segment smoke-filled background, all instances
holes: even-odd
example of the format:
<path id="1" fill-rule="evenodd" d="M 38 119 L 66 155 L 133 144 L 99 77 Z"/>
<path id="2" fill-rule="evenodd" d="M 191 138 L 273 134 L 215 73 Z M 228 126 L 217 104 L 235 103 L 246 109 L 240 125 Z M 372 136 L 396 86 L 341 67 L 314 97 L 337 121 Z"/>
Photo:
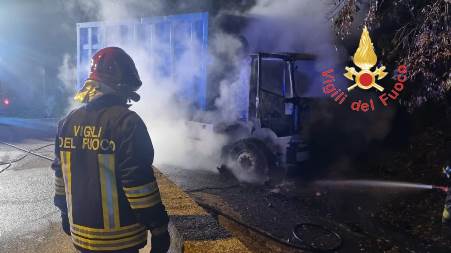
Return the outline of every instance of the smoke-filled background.
<path id="1" fill-rule="evenodd" d="M 210 1 L 195 0 L 185 1 L 137 1 L 82 0 L 70 1 L 32 0 L 28 1 L 2 1 L 0 11 L 0 82 L 5 91 L 10 93 L 17 113 L 37 117 L 59 117 L 78 105 L 72 102 L 76 84 L 76 23 L 94 21 L 116 21 L 136 19 L 141 17 L 158 16 L 197 12 L 209 12 L 209 24 L 208 85 L 216 87 L 208 95 L 208 113 L 195 111 L 191 105 L 178 98 L 184 80 L 193 78 L 198 72 L 201 60 L 195 53 L 200 45 L 196 40 L 185 44 L 185 52 L 176 63 L 177 78 L 167 78 L 156 69 L 164 59 L 147 57 L 142 45 L 134 43 L 120 44 L 134 59 L 144 85 L 139 91 L 143 99 L 131 107 L 143 117 L 147 125 L 156 150 L 156 163 L 169 164 L 192 168 L 215 168 L 218 163 L 221 149 L 228 139 L 225 135 L 192 127 L 187 122 L 193 118 L 208 123 L 232 122 L 240 116 L 240 109 L 248 103 L 246 81 L 249 76 L 249 64 L 245 56 L 249 53 L 262 51 L 277 52 L 305 52 L 317 55 L 317 59 L 308 69 L 305 83 L 301 89 L 303 96 L 317 97 L 321 96 L 320 72 L 331 67 L 342 69 L 343 61 L 347 61 L 350 54 L 337 43 L 329 17 L 334 1 L 300 0 L 264 0 Z M 384 138 L 389 131 L 391 119 L 390 113 L 373 114 L 356 124 L 347 122 L 347 126 L 337 124 L 337 120 L 351 119 L 346 112 L 338 110 L 330 111 L 328 106 L 318 103 L 315 116 L 305 126 L 306 132 L 315 149 L 329 153 L 324 160 L 321 154 L 315 158 L 324 162 L 320 167 L 327 168 L 333 164 L 345 162 L 352 152 L 356 152 L 373 140 Z M 237 16 L 249 17 L 241 21 Z M 339 69 L 337 76 L 342 76 Z"/>

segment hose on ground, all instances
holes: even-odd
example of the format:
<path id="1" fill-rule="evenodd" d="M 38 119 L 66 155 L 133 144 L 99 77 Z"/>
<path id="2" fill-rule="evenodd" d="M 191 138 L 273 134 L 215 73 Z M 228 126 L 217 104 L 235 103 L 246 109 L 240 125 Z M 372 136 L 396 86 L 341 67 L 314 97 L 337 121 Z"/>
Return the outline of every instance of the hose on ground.
<path id="1" fill-rule="evenodd" d="M 204 187 L 192 189 L 185 190 L 185 192 L 190 193 L 200 192 L 208 190 L 222 190 L 236 188 L 240 186 L 240 184 L 234 184 L 232 185 L 220 187 Z"/>
<path id="2" fill-rule="evenodd" d="M 4 162 L 0 162 L 0 166 L 2 165 L 6 165 L 6 167 L 0 170 L 0 174 L 4 172 L 12 166 L 13 164 L 18 162 L 26 158 L 30 154 L 44 159 L 46 160 L 53 161 L 53 159 L 34 152 L 45 148 L 54 145 L 54 143 L 44 145 L 39 147 L 35 149 L 29 150 L 24 149 L 12 144 L 0 141 L 0 144 L 2 144 L 13 148 L 22 151 L 26 153 L 18 158 L 8 161 Z"/>
<path id="3" fill-rule="evenodd" d="M 320 253 L 333 252 L 341 248 L 343 243 L 341 235 L 324 226 L 319 224 L 309 223 L 303 223 L 295 224 L 293 227 L 292 233 L 295 239 L 299 241 L 301 245 L 292 243 L 288 240 L 283 239 L 257 227 L 253 225 L 247 223 L 221 210 L 206 203 L 202 202 L 197 202 L 201 207 L 214 213 L 217 215 L 220 215 L 254 232 L 279 243 L 285 246 L 299 250 L 306 250 L 312 252 Z M 305 239 L 303 234 L 300 230 L 306 227 L 312 227 L 322 231 L 322 233 L 309 242 Z M 322 246 L 316 242 L 319 237 L 331 240 L 331 239 L 335 239 L 336 242 L 331 246 L 327 247 Z"/>
<path id="4" fill-rule="evenodd" d="M 323 253 L 335 251 L 342 247 L 343 241 L 341 235 L 320 224 L 308 223 L 300 223 L 293 226 L 292 233 L 295 239 L 296 239 L 304 245 L 297 245 L 292 243 L 288 240 L 285 240 L 259 228 L 234 217 L 219 209 L 205 203 L 200 202 L 199 205 L 206 209 L 224 217 L 248 229 L 273 240 L 288 247 L 301 250 L 307 250 L 313 252 Z M 52 162 L 53 159 L 43 155 L 35 153 L 35 151 L 54 145 L 53 143 L 44 145 L 35 149 L 29 150 L 24 149 L 9 143 L 0 141 L 0 143 L 16 149 L 25 152 L 26 154 L 16 159 L 9 161 L 0 163 L 0 165 L 7 165 L 7 167 L 1 170 L 0 173 L 5 171 L 13 165 L 13 164 L 22 160 L 30 154 Z M 321 231 L 320 235 L 313 238 L 315 239 L 308 242 L 305 238 L 301 230 L 306 230 L 308 227 L 317 229 Z M 321 246 L 321 243 L 318 244 L 316 239 L 322 237 L 328 240 L 335 239 L 336 243 L 332 246 L 328 247 Z M 240 185 L 233 185 L 226 187 L 207 187 L 186 191 L 189 192 L 196 192 L 211 189 L 227 189 L 237 187 Z"/>

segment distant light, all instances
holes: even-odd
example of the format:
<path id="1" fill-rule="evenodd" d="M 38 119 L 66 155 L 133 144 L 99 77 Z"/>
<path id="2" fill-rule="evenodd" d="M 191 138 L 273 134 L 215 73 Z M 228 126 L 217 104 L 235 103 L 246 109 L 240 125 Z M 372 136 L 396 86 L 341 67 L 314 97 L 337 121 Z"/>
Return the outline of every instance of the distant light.
<path id="1" fill-rule="evenodd" d="M 4 98 L 6 99 L 3 99 L 3 103 L 6 107 L 7 106 L 10 104 L 10 100 L 8 98 Z"/>

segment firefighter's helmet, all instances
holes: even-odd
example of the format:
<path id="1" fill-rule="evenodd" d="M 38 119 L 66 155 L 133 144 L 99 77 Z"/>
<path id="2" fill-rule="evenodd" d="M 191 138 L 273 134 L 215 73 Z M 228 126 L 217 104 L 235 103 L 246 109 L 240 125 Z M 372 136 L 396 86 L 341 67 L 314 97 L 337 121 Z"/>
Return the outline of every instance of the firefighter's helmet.
<path id="1" fill-rule="evenodd" d="M 136 101 L 139 100 L 139 95 L 135 93 L 142 84 L 134 62 L 130 56 L 122 49 L 118 47 L 107 47 L 98 51 L 92 58 L 89 76 L 87 80 L 96 81 L 109 86 L 118 92 L 124 93 L 127 97 Z"/>

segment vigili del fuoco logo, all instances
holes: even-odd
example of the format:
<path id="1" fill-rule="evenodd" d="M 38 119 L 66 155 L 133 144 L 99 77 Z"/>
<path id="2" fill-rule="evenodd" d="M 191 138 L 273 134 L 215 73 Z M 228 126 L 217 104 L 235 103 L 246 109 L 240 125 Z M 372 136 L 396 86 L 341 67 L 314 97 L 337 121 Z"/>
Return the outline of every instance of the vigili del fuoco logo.
<path id="1" fill-rule="evenodd" d="M 386 107 L 391 102 L 396 100 L 404 89 L 407 78 L 407 67 L 401 64 L 394 73 L 392 78 L 396 81 L 391 90 L 386 89 L 379 81 L 387 77 L 386 67 L 382 65 L 377 66 L 377 56 L 366 25 L 362 33 L 358 47 L 353 57 L 353 62 L 356 67 L 345 67 L 344 76 L 351 81 L 349 87 L 344 91 L 336 87 L 335 82 L 334 69 L 329 69 L 322 72 L 323 82 L 322 90 L 325 95 L 329 96 L 336 102 L 341 105 L 350 98 L 350 109 L 354 111 L 363 111 L 361 112 L 375 111 L 378 104 Z M 368 91 L 376 90 L 377 94 L 377 98 L 367 100 L 356 98 L 351 98 L 350 94 L 357 89 Z"/>

